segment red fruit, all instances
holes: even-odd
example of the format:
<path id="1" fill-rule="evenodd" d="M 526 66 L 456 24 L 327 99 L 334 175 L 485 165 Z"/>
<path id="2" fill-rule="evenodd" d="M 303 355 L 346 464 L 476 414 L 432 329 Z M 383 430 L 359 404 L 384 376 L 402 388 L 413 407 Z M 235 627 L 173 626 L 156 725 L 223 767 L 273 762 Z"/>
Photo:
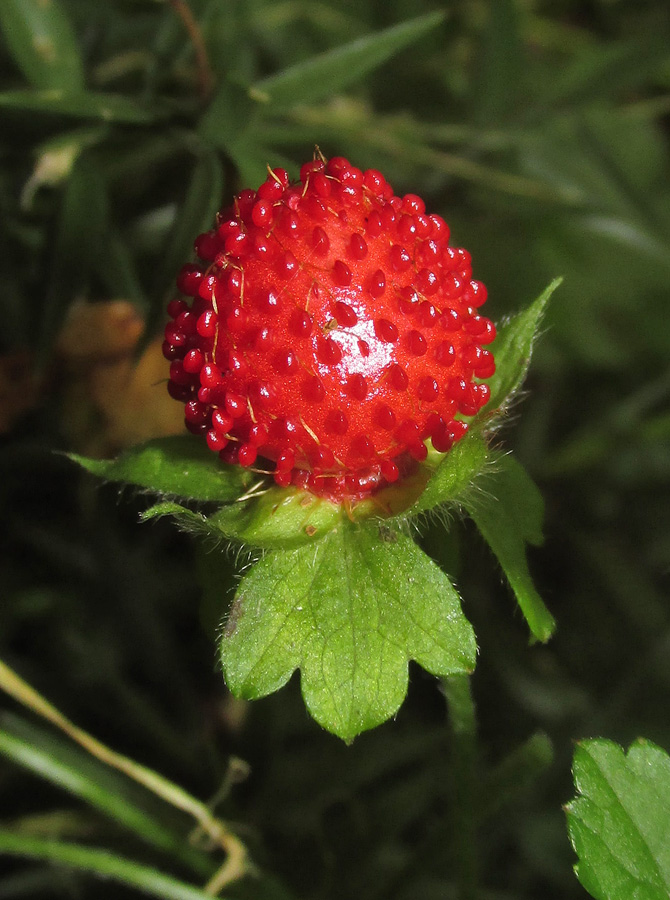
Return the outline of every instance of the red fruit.
<path id="1" fill-rule="evenodd" d="M 449 230 L 441 217 L 425 214 L 424 202 L 413 194 L 398 199 L 380 172 L 362 172 L 340 156 L 327 162 L 319 158 L 301 167 L 301 182 L 290 184 L 286 171 L 275 169 L 257 191 L 244 191 L 229 208 L 219 214 L 216 228 L 196 239 L 199 265 L 185 265 L 177 285 L 193 302 L 171 301 L 163 351 L 171 363 L 170 393 L 184 404 L 188 429 L 206 435 L 208 446 L 225 461 L 272 471 L 279 485 L 295 484 L 338 501 L 360 499 L 409 473 L 426 455 L 426 441 L 445 453 L 468 429 L 463 417 L 472 416 L 487 402 L 490 392 L 480 381 L 494 374 L 493 356 L 483 347 L 495 338 L 495 326 L 478 311 L 487 293 L 482 283 L 473 280 L 468 252 L 448 245 Z"/>

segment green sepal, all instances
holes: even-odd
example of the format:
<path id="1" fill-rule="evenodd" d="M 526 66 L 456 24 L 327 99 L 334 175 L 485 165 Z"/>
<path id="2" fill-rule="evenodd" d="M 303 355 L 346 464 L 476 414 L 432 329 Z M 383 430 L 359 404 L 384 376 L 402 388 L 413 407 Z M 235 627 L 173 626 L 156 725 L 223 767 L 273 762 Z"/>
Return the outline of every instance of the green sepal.
<path id="1" fill-rule="evenodd" d="M 161 502 L 142 513 L 143 520 L 165 515 L 174 515 L 188 531 L 194 529 L 264 550 L 289 550 L 312 543 L 324 537 L 346 518 L 359 522 L 369 519 L 389 519 L 396 528 L 408 519 L 450 502 L 460 503 L 486 464 L 489 454 L 485 440 L 478 431 L 469 432 L 448 454 L 434 454 L 398 485 L 391 486 L 377 493 L 373 500 L 366 500 L 349 508 L 295 487 L 281 488 L 258 482 L 258 491 L 250 490 L 246 497 L 228 496 L 228 500 L 237 498 L 239 502 L 225 504 L 218 510 L 206 516 L 171 502 Z M 104 467 L 119 465 L 123 458 L 105 465 L 96 460 L 86 462 L 89 470 L 106 478 Z M 190 499 L 217 499 L 201 495 Z"/>
<path id="2" fill-rule="evenodd" d="M 510 455 L 496 454 L 490 469 L 479 482 L 479 490 L 465 494 L 463 504 L 498 560 L 514 593 L 534 639 L 544 642 L 551 637 L 556 623 L 534 587 L 528 567 L 525 548 L 526 544 L 539 545 L 543 542 L 542 527 L 544 508 L 543 499 L 537 487 L 520 464 Z"/>
<path id="3" fill-rule="evenodd" d="M 539 297 L 524 310 L 508 320 L 500 326 L 496 338 L 490 348 L 496 362 L 496 370 L 493 376 L 487 380 L 491 393 L 489 401 L 475 418 L 476 422 L 488 419 L 492 413 L 505 408 L 513 397 L 525 379 L 530 363 L 533 346 L 538 334 L 539 328 L 551 296 L 562 282 L 563 278 L 555 278 Z"/>
<path id="4" fill-rule="evenodd" d="M 569 836 L 579 860 L 574 869 L 583 887 L 597 900 L 666 900 L 670 894 L 670 758 L 664 750 L 650 742 L 641 739 L 632 744 L 627 754 L 618 744 L 602 739 L 580 742 L 575 752 L 573 770 L 575 785 L 578 795 L 566 808 Z"/>
<path id="5" fill-rule="evenodd" d="M 468 432 L 447 454 L 440 454 L 436 465 L 427 481 L 425 488 L 411 505 L 404 511 L 404 515 L 411 516 L 419 515 L 444 504 L 453 503 L 460 503 L 471 488 L 477 476 L 485 470 L 490 455 L 486 441 L 480 430 L 474 429 Z M 432 462 L 430 454 L 426 464 L 429 468 Z"/>
<path id="6" fill-rule="evenodd" d="M 210 517 L 209 523 L 226 536 L 242 543 L 265 549 L 293 549 L 323 537 L 339 524 L 345 515 L 344 507 L 306 491 L 295 488 L 281 488 L 272 485 L 247 502 L 227 505 Z"/>
<path id="7" fill-rule="evenodd" d="M 208 517 L 199 512 L 190 509 L 172 501 L 163 501 L 153 505 L 140 514 L 140 521 L 145 522 L 165 516 L 173 516 L 184 531 L 198 532 L 219 538 L 223 536 L 218 531 L 210 526 Z"/>
<path id="8" fill-rule="evenodd" d="M 243 468 L 223 465 L 216 455 L 209 450 L 205 444 L 189 435 L 180 435 L 156 439 L 129 449 L 113 460 L 92 459 L 75 454 L 68 454 L 69 458 L 93 474 L 109 481 L 124 482 L 149 491 L 201 501 L 214 501 L 225 502 L 237 499 L 249 486 L 257 476 Z"/>
<path id="9" fill-rule="evenodd" d="M 152 506 L 141 514 L 142 521 L 169 515 L 175 517 L 182 528 L 187 531 L 199 532 L 217 540 L 225 540 L 264 550 L 290 550 L 313 543 L 328 534 L 345 516 L 344 507 L 295 488 L 283 489 L 272 487 L 245 501 L 228 504 L 209 516 L 171 501 L 163 501 Z"/>
<path id="10" fill-rule="evenodd" d="M 486 464 L 488 453 L 486 442 L 478 431 L 467 434 L 448 454 L 432 454 L 427 461 L 399 483 L 379 491 L 371 498 L 348 507 L 296 488 L 281 488 L 274 486 L 264 489 L 244 503 L 225 506 L 209 518 L 210 524 L 228 537 L 264 549 L 290 549 L 319 540 L 346 518 L 356 522 L 378 519 L 395 521 L 396 526 L 441 504 L 459 501 Z"/>
<path id="11" fill-rule="evenodd" d="M 255 699 L 281 689 L 296 669 L 300 669 L 302 693 L 309 712 L 320 725 L 347 741 L 395 715 L 407 692 L 409 660 L 415 660 L 431 673 L 440 676 L 473 671 L 477 657 L 474 632 L 461 611 L 459 596 L 445 574 L 409 537 L 381 522 L 354 523 L 345 518 L 332 531 L 311 546 L 267 554 L 243 577 L 221 639 L 221 658 L 226 681 L 234 696 Z"/>

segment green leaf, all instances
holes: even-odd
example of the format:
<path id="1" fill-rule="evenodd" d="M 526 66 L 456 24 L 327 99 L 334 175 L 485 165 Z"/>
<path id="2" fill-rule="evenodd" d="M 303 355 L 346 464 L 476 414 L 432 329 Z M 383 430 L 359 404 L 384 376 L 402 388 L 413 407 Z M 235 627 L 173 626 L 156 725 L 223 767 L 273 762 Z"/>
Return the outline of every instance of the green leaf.
<path id="1" fill-rule="evenodd" d="M 149 795 L 132 785 L 127 778 L 43 728 L 31 724 L 8 712 L 0 715 L 0 752 L 13 761 L 84 801 L 152 845 L 181 860 L 197 874 L 206 877 L 212 874 L 213 864 L 205 855 L 190 847 L 185 839 L 186 827 L 178 834 L 166 827 L 165 810 L 162 804 L 148 803 Z"/>
<path id="2" fill-rule="evenodd" d="M 25 857 L 78 869 L 104 879 L 108 879 L 138 890 L 150 896 L 170 900 L 211 900 L 211 895 L 198 887 L 181 881 L 154 868 L 140 864 L 105 850 L 47 839 L 29 837 L 5 830 L 0 830 L 0 854 Z"/>
<path id="3" fill-rule="evenodd" d="M 93 474 L 107 480 L 125 482 L 150 491 L 203 501 L 230 501 L 239 497 L 255 476 L 241 467 L 225 465 L 202 442 L 190 435 L 155 439 L 127 450 L 115 460 L 96 460 L 70 453 L 68 457 Z"/>
<path id="4" fill-rule="evenodd" d="M 563 279 L 557 277 L 529 307 L 503 324 L 491 348 L 496 361 L 496 372 L 488 381 L 491 391 L 490 400 L 478 415 L 476 420 L 481 420 L 493 411 L 503 408 L 509 402 L 524 380 L 529 366 L 534 342 L 543 316 L 550 298 Z"/>
<path id="5" fill-rule="evenodd" d="M 227 684 L 236 696 L 252 699 L 270 694 L 284 685 L 297 667 L 301 670 L 302 693 L 311 715 L 325 728 L 347 741 L 384 721 L 396 713 L 408 689 L 408 661 L 413 659 L 434 675 L 465 673 L 475 668 L 476 648 L 473 630 L 461 612 L 459 596 L 447 577 L 410 538 L 377 521 L 359 525 L 343 520 L 340 526 L 314 545 L 287 552 L 270 554 L 257 563 L 243 579 L 227 622 L 221 645 L 221 657 Z"/>
<path id="6" fill-rule="evenodd" d="M 82 91 L 84 87 L 84 74 L 82 60 L 73 28 L 59 0 L 3 0 L 0 4 L 0 25 L 8 47 L 17 64 L 30 83 L 36 88 L 49 89 L 58 89 L 68 92 Z"/>
<path id="7" fill-rule="evenodd" d="M 95 92 L 67 93 L 61 90 L 8 90 L 0 93 L 0 109 L 35 112 L 77 118 L 96 119 L 106 122 L 122 124 L 149 124 L 166 116 L 167 111 L 159 105 L 146 107 L 129 97 L 108 93 Z"/>
<path id="8" fill-rule="evenodd" d="M 525 551 L 526 542 L 537 545 L 542 542 L 543 501 L 540 492 L 520 464 L 510 454 L 496 458 L 495 468 L 482 479 L 479 492 L 465 495 L 464 505 L 498 560 L 510 584 L 534 638 L 546 642 L 551 636 L 555 627 L 555 621 L 545 606 L 534 586 L 528 568 Z"/>
<path id="9" fill-rule="evenodd" d="M 627 754 L 615 743 L 601 739 L 580 742 L 575 752 L 573 771 L 578 796 L 566 808 L 570 839 L 580 861 L 574 868 L 581 884 L 597 900 L 666 900 L 670 894 L 670 758 L 664 750 L 648 741 L 640 740 L 632 744 Z"/>
<path id="10" fill-rule="evenodd" d="M 443 12 L 436 12 L 409 20 L 318 55 L 255 83 L 250 91 L 253 98 L 268 105 L 269 112 L 275 113 L 300 103 L 312 103 L 333 95 L 361 79 L 368 73 L 384 63 L 395 53 L 424 36 L 444 20 Z"/>

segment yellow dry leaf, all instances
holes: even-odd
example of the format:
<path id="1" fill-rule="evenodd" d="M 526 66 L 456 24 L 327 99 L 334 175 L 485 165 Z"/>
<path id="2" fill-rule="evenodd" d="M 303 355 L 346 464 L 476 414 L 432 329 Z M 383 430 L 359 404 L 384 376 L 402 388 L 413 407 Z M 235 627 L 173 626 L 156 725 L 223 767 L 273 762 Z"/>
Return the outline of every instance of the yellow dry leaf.
<path id="1" fill-rule="evenodd" d="M 63 399 L 63 425 L 73 445 L 79 450 L 92 455 L 109 456 L 124 448 L 151 438 L 183 433 L 183 406 L 170 398 L 166 389 L 169 366 L 161 353 L 162 338 L 158 337 L 149 344 L 139 360 L 135 359 L 136 348 L 144 328 L 144 322 L 131 304 L 123 299 L 92 304 L 78 303 L 73 306 L 57 343 L 59 359 L 68 374 Z"/>
<path id="2" fill-rule="evenodd" d="M 56 351 L 65 362 L 70 364 L 85 363 L 94 364 L 106 358 L 132 354 L 144 330 L 144 322 L 132 304 L 123 299 L 96 303 L 77 302 L 71 307 L 56 345 Z"/>
<path id="3" fill-rule="evenodd" d="M 97 365 L 91 372 L 90 385 L 91 399 L 102 415 L 103 427 L 101 436 L 110 447 L 120 449 L 152 438 L 183 433 L 184 429 L 183 405 L 174 401 L 167 393 L 168 364 L 162 354 L 162 336 L 153 340 L 135 365 L 131 357 L 117 363 Z"/>

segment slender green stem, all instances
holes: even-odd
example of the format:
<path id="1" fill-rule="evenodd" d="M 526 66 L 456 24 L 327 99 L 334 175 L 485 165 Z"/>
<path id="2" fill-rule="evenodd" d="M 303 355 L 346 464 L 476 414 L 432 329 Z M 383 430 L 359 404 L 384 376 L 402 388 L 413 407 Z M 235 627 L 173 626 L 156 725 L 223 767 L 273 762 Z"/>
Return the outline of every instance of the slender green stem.
<path id="1" fill-rule="evenodd" d="M 476 714 L 469 675 L 455 675 L 442 678 L 443 690 L 447 700 L 449 723 L 452 741 L 451 763 L 452 789 L 452 848 L 459 900 L 475 900 L 479 895 L 478 885 L 477 822 L 478 817 L 477 778 Z"/>

